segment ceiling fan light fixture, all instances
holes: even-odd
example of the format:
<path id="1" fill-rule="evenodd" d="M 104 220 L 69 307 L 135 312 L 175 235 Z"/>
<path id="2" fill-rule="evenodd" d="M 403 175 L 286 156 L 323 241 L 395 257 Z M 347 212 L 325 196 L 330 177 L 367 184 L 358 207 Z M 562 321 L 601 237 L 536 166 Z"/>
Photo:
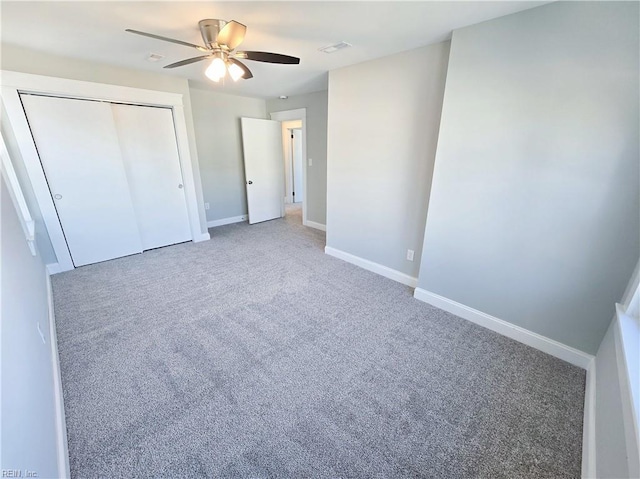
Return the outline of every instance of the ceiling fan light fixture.
<path id="1" fill-rule="evenodd" d="M 225 76 L 226 72 L 226 66 L 224 60 L 218 57 L 213 59 L 210 65 L 205 72 L 205 75 L 213 81 L 218 82 Z"/>
<path id="2" fill-rule="evenodd" d="M 205 54 L 175 62 L 164 66 L 165 69 L 171 69 L 188 65 L 201 61 L 212 60 L 204 74 L 215 83 L 226 77 L 227 71 L 234 82 L 240 79 L 250 79 L 254 77 L 250 70 L 240 59 L 266 63 L 296 65 L 300 63 L 300 58 L 277 53 L 260 51 L 236 51 L 237 47 L 243 42 L 247 27 L 240 23 L 233 20 L 228 21 L 217 19 L 206 19 L 199 22 L 200 32 L 205 46 L 195 44 L 163 36 L 131 29 L 126 29 L 127 32 L 196 49 Z M 161 59 L 161 55 L 153 54 L 147 59 L 154 61 Z"/>
<path id="3" fill-rule="evenodd" d="M 244 76 L 244 71 L 238 65 L 234 64 L 230 64 L 229 66 L 228 64 L 228 70 L 229 74 L 233 80 L 233 81 L 237 81 Z"/>

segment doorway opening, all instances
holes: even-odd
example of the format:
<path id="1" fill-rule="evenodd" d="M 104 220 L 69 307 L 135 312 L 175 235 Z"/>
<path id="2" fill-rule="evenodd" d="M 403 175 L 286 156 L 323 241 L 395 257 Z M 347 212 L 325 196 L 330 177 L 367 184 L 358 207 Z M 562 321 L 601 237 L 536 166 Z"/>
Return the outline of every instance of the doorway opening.
<path id="1" fill-rule="evenodd" d="M 302 148 L 302 134 L 301 121 L 298 120 L 282 122 L 282 126 L 284 135 L 283 142 L 285 170 L 285 203 L 303 203 L 304 192 L 303 176 L 302 171 L 303 167 Z"/>
<path id="2" fill-rule="evenodd" d="M 302 169 L 303 169 L 302 146 L 302 120 L 282 121 L 285 177 L 285 215 L 288 219 L 300 224 L 302 224 L 302 210 L 304 194 L 304 187 Z"/>
<path id="3" fill-rule="evenodd" d="M 285 187 L 283 193 L 285 208 L 285 217 L 306 226 L 307 220 L 307 174 L 306 153 L 306 108 L 282 111 L 271 113 L 271 119 L 280 121 L 282 130 L 283 160 L 285 176 Z"/>

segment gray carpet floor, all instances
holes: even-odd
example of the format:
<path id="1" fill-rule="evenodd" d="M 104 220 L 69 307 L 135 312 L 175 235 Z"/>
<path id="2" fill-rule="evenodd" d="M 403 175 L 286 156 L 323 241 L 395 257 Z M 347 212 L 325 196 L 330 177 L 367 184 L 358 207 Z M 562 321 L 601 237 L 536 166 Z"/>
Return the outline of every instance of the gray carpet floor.
<path id="1" fill-rule="evenodd" d="M 324 233 L 302 226 L 298 210 L 284 218 L 255 225 L 237 224 L 211 229 L 212 241 L 177 245 L 81 268 L 52 277 L 72 476 L 76 478 L 162 477 L 319 478 L 421 477 L 444 478 L 580 478 L 585 371 L 413 299 L 412 289 L 323 254 Z"/>

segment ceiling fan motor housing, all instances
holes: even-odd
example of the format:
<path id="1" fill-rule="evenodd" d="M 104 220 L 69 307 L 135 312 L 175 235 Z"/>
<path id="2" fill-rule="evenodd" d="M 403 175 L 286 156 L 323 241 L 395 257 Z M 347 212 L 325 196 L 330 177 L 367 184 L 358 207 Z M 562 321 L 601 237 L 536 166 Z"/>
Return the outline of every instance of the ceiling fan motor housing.
<path id="1" fill-rule="evenodd" d="M 216 40 L 220 31 L 227 23 L 227 21 L 218 19 L 205 19 L 200 21 L 199 22 L 199 26 L 202 37 L 205 43 L 208 48 L 215 48 L 217 45 Z"/>

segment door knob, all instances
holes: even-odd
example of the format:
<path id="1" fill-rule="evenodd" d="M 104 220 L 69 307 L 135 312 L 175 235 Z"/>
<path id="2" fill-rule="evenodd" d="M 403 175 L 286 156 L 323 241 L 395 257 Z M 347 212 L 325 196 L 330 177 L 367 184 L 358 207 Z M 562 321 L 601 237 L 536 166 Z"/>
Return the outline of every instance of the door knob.
<path id="1" fill-rule="evenodd" d="M 184 188 L 183 187 L 183 184 L 179 184 L 178 187 L 180 189 Z"/>
<path id="2" fill-rule="evenodd" d="M 250 180 L 246 183 L 250 185 L 254 183 Z"/>
<path id="3" fill-rule="evenodd" d="M 58 194 L 54 195 L 54 197 L 57 201 L 58 200 L 62 199 L 62 195 Z"/>

